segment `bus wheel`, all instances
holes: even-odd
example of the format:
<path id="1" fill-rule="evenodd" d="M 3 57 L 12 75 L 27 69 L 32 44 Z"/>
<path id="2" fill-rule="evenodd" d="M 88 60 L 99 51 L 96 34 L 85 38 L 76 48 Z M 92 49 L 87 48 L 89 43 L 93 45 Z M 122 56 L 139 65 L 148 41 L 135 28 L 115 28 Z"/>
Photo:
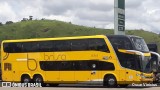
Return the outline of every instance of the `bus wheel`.
<path id="1" fill-rule="evenodd" d="M 36 83 L 41 83 L 42 86 L 45 86 L 43 79 L 41 75 L 35 75 L 33 78 L 33 82 Z"/>
<path id="2" fill-rule="evenodd" d="M 104 77 L 104 79 L 103 86 L 112 87 L 117 87 L 117 82 L 116 78 L 112 75 L 108 75 Z"/>
<path id="3" fill-rule="evenodd" d="M 31 80 L 30 76 L 26 75 L 23 75 L 21 78 L 21 82 L 24 83 L 30 83 L 31 81 Z"/>

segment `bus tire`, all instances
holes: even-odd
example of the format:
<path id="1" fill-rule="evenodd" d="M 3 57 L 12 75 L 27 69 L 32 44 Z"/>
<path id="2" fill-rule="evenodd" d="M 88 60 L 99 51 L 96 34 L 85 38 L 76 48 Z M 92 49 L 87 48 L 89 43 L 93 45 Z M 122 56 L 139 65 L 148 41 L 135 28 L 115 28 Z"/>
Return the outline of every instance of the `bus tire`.
<path id="1" fill-rule="evenodd" d="M 21 79 L 21 83 L 30 83 L 31 81 L 31 80 L 30 76 L 26 74 L 27 75 L 22 75 Z"/>
<path id="2" fill-rule="evenodd" d="M 116 76 L 111 75 L 107 75 L 104 77 L 103 86 L 112 87 L 110 88 L 114 87 L 117 87 L 117 81 L 115 77 Z"/>
<path id="3" fill-rule="evenodd" d="M 41 86 L 44 87 L 47 85 L 45 84 L 41 75 L 34 75 L 33 80 L 34 83 L 41 83 Z"/>

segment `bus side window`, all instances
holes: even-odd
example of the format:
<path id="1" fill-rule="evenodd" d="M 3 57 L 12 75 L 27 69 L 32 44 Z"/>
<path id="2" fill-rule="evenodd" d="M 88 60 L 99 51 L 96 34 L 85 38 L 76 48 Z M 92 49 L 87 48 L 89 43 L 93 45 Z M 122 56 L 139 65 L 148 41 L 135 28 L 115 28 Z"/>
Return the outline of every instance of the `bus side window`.
<path id="1" fill-rule="evenodd" d="M 109 52 L 108 46 L 106 44 L 104 40 L 105 39 L 90 39 L 89 42 L 89 49 L 92 50 L 101 51 L 105 52 Z"/>
<path id="2" fill-rule="evenodd" d="M 68 40 L 63 40 L 57 41 L 59 40 L 55 41 L 57 40 L 54 41 L 55 45 L 55 50 L 53 51 L 70 51 L 71 50 L 70 41 Z"/>
<path id="3" fill-rule="evenodd" d="M 113 63 L 109 62 L 105 62 L 101 61 L 103 62 L 99 62 L 99 66 L 100 70 L 115 70 L 115 67 Z"/>
<path id="4" fill-rule="evenodd" d="M 89 67 L 90 70 L 95 70 L 99 69 L 99 62 L 97 61 L 88 61 L 88 63 L 87 63 Z"/>
<path id="5" fill-rule="evenodd" d="M 39 51 L 42 52 L 40 51 L 44 52 L 53 51 L 54 49 L 54 43 L 51 41 L 46 41 L 42 42 L 39 42 Z"/>
<path id="6" fill-rule="evenodd" d="M 89 61 L 75 61 L 75 66 L 74 64 L 75 69 L 80 71 L 83 70 L 90 70 L 89 64 L 88 66 Z"/>
<path id="7" fill-rule="evenodd" d="M 62 71 L 69 70 L 74 70 L 73 63 L 73 62 L 62 61 L 61 63 L 60 61 L 59 68 L 60 72 L 62 69 Z"/>
<path id="8" fill-rule="evenodd" d="M 79 40 L 75 39 L 77 40 L 71 40 L 71 50 L 73 51 L 77 51 L 88 50 L 88 41 L 85 39 L 77 39 Z"/>
<path id="9" fill-rule="evenodd" d="M 10 53 L 14 50 L 12 50 L 12 45 L 11 47 L 10 43 L 5 43 L 3 44 L 4 48 L 4 52 Z"/>
<path id="10" fill-rule="evenodd" d="M 22 43 L 16 43 L 16 52 L 19 52 L 17 53 L 22 52 L 23 52 L 23 47 Z"/>
<path id="11" fill-rule="evenodd" d="M 35 52 L 39 51 L 39 43 L 35 42 L 24 42 L 22 43 L 23 45 L 23 52 Z"/>
<path id="12" fill-rule="evenodd" d="M 40 68 L 45 71 L 58 71 L 60 69 L 58 68 L 60 64 L 58 63 L 60 62 L 50 61 L 40 61 Z"/>
<path id="13" fill-rule="evenodd" d="M 136 69 L 134 64 L 134 60 L 130 60 L 126 61 L 126 64 L 127 68 L 134 69 Z"/>
<path id="14" fill-rule="evenodd" d="M 132 50 L 133 49 L 132 44 L 131 44 L 129 39 L 124 37 L 108 37 L 112 45 L 115 50 L 118 49 L 125 49 Z"/>
<path id="15" fill-rule="evenodd" d="M 11 53 L 18 53 L 22 52 L 22 44 L 20 43 L 4 43 L 4 52 Z"/>

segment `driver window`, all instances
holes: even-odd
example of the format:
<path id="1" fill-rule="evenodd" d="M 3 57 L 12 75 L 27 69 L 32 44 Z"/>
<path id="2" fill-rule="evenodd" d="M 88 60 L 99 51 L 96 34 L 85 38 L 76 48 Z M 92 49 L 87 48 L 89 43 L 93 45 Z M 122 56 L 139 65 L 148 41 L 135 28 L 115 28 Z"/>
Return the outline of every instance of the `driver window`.
<path id="1" fill-rule="evenodd" d="M 129 60 L 127 61 L 126 62 L 126 67 L 130 69 L 136 69 L 135 66 L 134 60 Z"/>

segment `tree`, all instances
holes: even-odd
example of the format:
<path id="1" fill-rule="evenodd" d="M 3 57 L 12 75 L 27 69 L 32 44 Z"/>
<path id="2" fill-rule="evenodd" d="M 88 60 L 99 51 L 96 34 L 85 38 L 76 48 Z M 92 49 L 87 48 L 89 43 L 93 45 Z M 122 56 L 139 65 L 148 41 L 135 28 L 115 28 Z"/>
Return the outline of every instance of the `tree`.
<path id="1" fill-rule="evenodd" d="M 7 20 L 6 25 L 14 23 L 12 21 L 8 21 Z"/>
<path id="2" fill-rule="evenodd" d="M 3 25 L 1 21 L 0 24 L 1 27 Z"/>
<path id="3" fill-rule="evenodd" d="M 33 18 L 33 16 L 29 16 L 29 20 L 32 20 Z"/>
<path id="4" fill-rule="evenodd" d="M 72 24 L 72 22 L 69 22 L 69 24 Z"/>
<path id="5" fill-rule="evenodd" d="M 45 20 L 45 18 L 40 19 L 43 20 Z"/>
<path id="6" fill-rule="evenodd" d="M 27 21 L 29 19 L 26 18 L 24 18 L 20 21 Z"/>

